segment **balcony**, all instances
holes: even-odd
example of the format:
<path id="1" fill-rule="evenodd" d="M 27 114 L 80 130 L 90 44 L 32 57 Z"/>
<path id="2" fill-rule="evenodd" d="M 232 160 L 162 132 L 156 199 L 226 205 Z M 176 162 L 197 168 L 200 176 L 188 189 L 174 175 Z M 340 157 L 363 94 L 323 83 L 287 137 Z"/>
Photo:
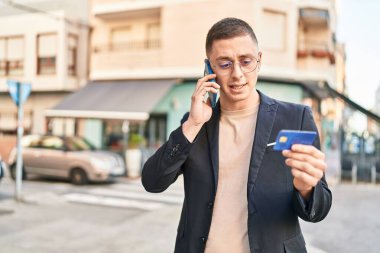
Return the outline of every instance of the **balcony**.
<path id="1" fill-rule="evenodd" d="M 297 58 L 300 59 L 304 58 L 311 57 L 318 59 L 328 59 L 330 63 L 331 64 L 335 64 L 335 58 L 334 51 L 330 45 L 326 42 L 312 41 L 307 40 L 302 43 L 300 43 L 297 52 Z"/>
<path id="2" fill-rule="evenodd" d="M 158 39 L 154 40 L 147 40 L 133 41 L 129 41 L 117 43 L 110 43 L 102 45 L 96 46 L 93 49 L 93 53 L 112 52 L 126 52 L 139 51 L 143 51 L 156 50 L 161 48 L 161 41 Z"/>
<path id="3" fill-rule="evenodd" d="M 92 10 L 92 14 L 97 17 L 104 19 L 125 19 L 127 13 L 129 18 L 133 17 L 150 16 L 154 16 L 160 13 L 160 9 L 166 1 L 164 0 L 157 0 L 151 1 L 147 0 L 137 1 L 112 1 L 114 2 L 102 0 L 94 4 Z"/>
<path id="4" fill-rule="evenodd" d="M 330 18 L 329 11 L 326 9 L 313 8 L 309 7 L 305 7 L 299 9 L 300 22 L 306 27 L 319 27 L 324 28 L 328 27 L 330 22 Z"/>
<path id="5" fill-rule="evenodd" d="M 158 40 L 150 40 L 130 41 L 122 43 L 112 43 L 100 45 L 93 47 L 91 59 L 91 65 L 92 75 L 99 73 L 125 71 L 132 71 L 141 69 L 158 68 L 162 66 L 161 45 L 161 41 L 157 39 Z"/>

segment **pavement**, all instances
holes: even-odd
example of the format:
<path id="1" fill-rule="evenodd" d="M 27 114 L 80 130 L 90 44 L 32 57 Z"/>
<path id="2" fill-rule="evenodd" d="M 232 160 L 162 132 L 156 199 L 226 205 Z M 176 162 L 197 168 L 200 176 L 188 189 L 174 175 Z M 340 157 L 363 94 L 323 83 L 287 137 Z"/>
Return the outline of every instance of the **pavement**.
<path id="1" fill-rule="evenodd" d="M 23 184 L 23 201 L 19 203 L 13 200 L 13 194 L 14 182 L 6 176 L 0 183 L 0 252 L 12 253 L 36 252 L 41 253 L 54 252 L 61 253 L 72 252 L 117 253 L 121 252 L 144 253 L 164 253 L 173 252 L 177 226 L 180 215 L 181 203 L 183 196 L 181 179 L 162 194 L 150 194 L 145 192 L 139 180 L 122 179 L 112 184 L 97 184 L 81 187 L 74 186 L 66 182 L 42 180 L 38 179 L 27 181 Z M 309 253 L 342 252 L 379 252 L 380 222 L 378 215 L 380 211 L 380 185 L 370 185 L 364 184 L 354 185 L 337 183 L 331 186 L 333 193 L 333 206 L 329 215 L 325 220 L 317 224 L 301 222 Z M 328 180 L 333 182 L 337 180 Z"/>

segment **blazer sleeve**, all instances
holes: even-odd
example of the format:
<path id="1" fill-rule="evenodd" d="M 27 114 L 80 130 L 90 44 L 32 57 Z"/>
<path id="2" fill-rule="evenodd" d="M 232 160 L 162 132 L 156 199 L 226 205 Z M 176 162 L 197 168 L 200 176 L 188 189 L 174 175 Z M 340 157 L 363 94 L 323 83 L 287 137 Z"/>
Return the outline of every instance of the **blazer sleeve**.
<path id="1" fill-rule="evenodd" d="M 186 113 L 181 121 L 181 126 L 179 127 L 171 133 L 168 139 L 146 162 L 143 167 L 142 174 L 142 183 L 146 191 L 154 193 L 162 192 L 168 188 L 178 177 L 183 171 L 183 165 L 187 158 L 193 144 L 187 140 L 182 131 L 182 124 L 188 117 L 188 113 Z"/>
<path id="2" fill-rule="evenodd" d="M 332 195 L 329 189 L 324 175 L 314 188 L 310 199 L 306 202 L 298 191 L 294 189 L 293 198 L 293 203 L 298 216 L 306 221 L 313 222 L 318 222 L 324 219 L 327 215 L 331 207 L 332 201 Z M 302 125 L 301 129 L 308 131 L 314 131 L 318 132 L 317 128 L 313 119 L 312 113 L 310 107 L 305 107 L 303 113 Z M 318 133 L 317 137 L 313 145 L 320 150 L 320 141 Z"/>

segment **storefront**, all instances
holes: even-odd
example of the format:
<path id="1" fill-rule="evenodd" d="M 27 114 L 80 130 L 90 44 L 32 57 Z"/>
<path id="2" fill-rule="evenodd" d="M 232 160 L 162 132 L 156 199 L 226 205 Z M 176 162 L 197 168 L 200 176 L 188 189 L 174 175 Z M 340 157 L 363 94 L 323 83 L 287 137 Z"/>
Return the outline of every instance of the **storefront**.
<path id="1" fill-rule="evenodd" d="M 49 122 L 50 129 L 51 134 L 65 134 L 69 133 L 82 136 L 99 148 L 111 150 L 123 155 L 127 148 L 139 146 L 156 146 L 164 140 L 166 136 L 166 115 L 161 113 L 154 113 L 153 110 L 159 102 L 168 92 L 175 83 L 173 80 L 140 80 L 136 81 L 128 81 L 94 82 L 90 83 L 80 90 L 67 97 L 57 105 L 51 109 L 46 111 L 46 116 Z"/>

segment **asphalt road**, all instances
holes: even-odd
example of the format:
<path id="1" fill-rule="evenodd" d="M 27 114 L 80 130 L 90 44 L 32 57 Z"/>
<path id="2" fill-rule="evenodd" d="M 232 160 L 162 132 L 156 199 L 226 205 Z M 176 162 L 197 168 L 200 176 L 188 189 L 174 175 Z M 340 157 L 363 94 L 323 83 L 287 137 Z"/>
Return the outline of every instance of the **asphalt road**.
<path id="1" fill-rule="evenodd" d="M 172 252 L 180 213 L 181 203 L 183 199 L 182 186 L 180 181 L 161 194 L 154 194 L 146 193 L 138 180 L 120 179 L 113 183 L 93 184 L 81 187 L 75 186 L 63 181 L 49 180 L 37 178 L 23 182 L 23 203 L 17 203 L 13 200 L 14 190 L 14 182 L 8 178 L 4 178 L 0 184 L 0 252 L 14 253 L 35 252 L 88 252 L 103 253 L 107 252 L 160 253 Z M 337 184 L 331 187 L 333 192 L 333 207 L 328 217 L 323 221 L 317 224 L 301 223 L 309 252 L 314 253 L 331 252 L 335 253 L 344 252 L 379 252 L 380 242 L 376 239 L 380 238 L 380 186 L 364 185 Z"/>

